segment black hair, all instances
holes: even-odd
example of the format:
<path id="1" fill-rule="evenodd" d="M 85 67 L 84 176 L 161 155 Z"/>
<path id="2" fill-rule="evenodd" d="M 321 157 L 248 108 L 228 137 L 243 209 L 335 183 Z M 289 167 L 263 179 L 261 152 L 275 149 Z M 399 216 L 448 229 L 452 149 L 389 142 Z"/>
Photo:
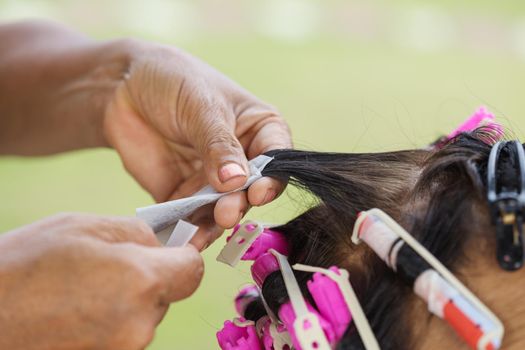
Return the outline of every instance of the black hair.
<path id="1" fill-rule="evenodd" d="M 414 299 L 411 289 L 374 254 L 364 245 L 355 246 L 349 241 L 358 212 L 376 207 L 385 211 L 403 226 L 446 266 L 453 271 L 468 258 L 463 252 L 469 239 L 492 239 L 485 226 L 490 224 L 485 196 L 487 159 L 496 137 L 492 128 L 479 128 L 473 132 L 461 134 L 437 148 L 379 153 L 362 153 L 354 154 L 313 152 L 294 150 L 277 150 L 266 153 L 274 158 L 263 171 L 263 175 L 286 181 L 311 193 L 317 200 L 314 206 L 287 223 L 274 229 L 286 235 L 291 247 L 289 262 L 325 267 L 336 265 L 348 269 L 352 283 L 382 349 L 401 349 L 413 347 L 414 335 L 411 331 L 407 307 Z M 264 299 L 275 314 L 288 299 L 280 271 L 267 276 L 262 287 Z M 363 345 L 352 323 L 338 345 L 338 349 L 364 349 Z M 502 150 L 508 154 L 507 160 L 498 170 L 504 182 L 515 181 L 511 175 L 515 166 L 511 147 Z M 266 313 L 259 299 L 247 307 L 245 317 L 255 321 Z M 306 298 L 316 306 L 305 286 L 312 274 L 301 272 L 294 272 Z"/>

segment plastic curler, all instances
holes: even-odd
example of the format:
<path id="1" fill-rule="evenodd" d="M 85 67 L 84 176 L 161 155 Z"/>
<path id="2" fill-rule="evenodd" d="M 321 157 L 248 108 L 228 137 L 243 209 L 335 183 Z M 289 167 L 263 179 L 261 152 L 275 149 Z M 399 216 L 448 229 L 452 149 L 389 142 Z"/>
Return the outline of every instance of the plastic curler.
<path id="1" fill-rule="evenodd" d="M 247 285 L 242 288 L 241 289 L 234 300 L 235 308 L 239 316 L 244 317 L 244 313 L 246 309 L 247 305 L 260 298 L 259 289 L 254 285 Z"/>
<path id="2" fill-rule="evenodd" d="M 269 252 L 262 255 L 255 261 L 251 267 L 251 271 L 252 277 L 255 282 L 259 288 L 262 288 L 264 281 L 268 275 L 274 272 L 279 270 L 279 264 L 275 256 Z"/>
<path id="3" fill-rule="evenodd" d="M 274 322 L 269 317 L 265 317 L 261 320 L 262 324 L 260 334 L 264 350 L 291 350 L 293 345 L 289 334 L 286 328 L 283 324 L 279 324 Z"/>
<path id="4" fill-rule="evenodd" d="M 482 349 L 486 350 L 499 349 L 504 333 L 504 327 L 500 320 L 468 289 L 433 255 L 396 222 L 385 213 L 377 208 L 360 213 L 354 227 L 352 241 L 357 244 L 362 240 L 366 242 L 383 261 L 394 270 L 404 269 L 403 264 L 418 262 L 419 269 L 414 269 L 413 265 L 407 270 L 416 271 L 411 276 L 414 292 L 427 302 L 429 311 L 446 321 L 466 343 L 475 349 Z"/>
<path id="5" fill-rule="evenodd" d="M 497 242 L 496 254 L 499 265 L 504 269 L 509 271 L 516 270 L 522 267 L 524 262 L 524 237 L 523 226 L 525 219 L 525 154 L 523 147 L 519 141 L 509 141 L 508 143 L 512 144 L 516 150 L 516 157 L 515 162 L 518 166 L 519 170 L 519 176 L 516 186 L 498 186 L 497 170 L 501 151 L 508 142 L 499 142 L 494 145 L 490 154 L 487 167 L 487 197 L 491 214 L 492 224 L 496 226 L 496 244 Z M 500 191 L 497 187 L 501 187 Z"/>
<path id="6" fill-rule="evenodd" d="M 478 108 L 479 109 L 459 126 L 446 136 L 448 140 L 449 140 L 464 132 L 470 132 L 474 130 L 479 127 L 489 125 L 497 125 L 501 133 L 502 131 L 500 125 L 495 123 L 495 116 L 482 106 Z"/>
<path id="7" fill-rule="evenodd" d="M 254 322 L 245 320 L 244 318 L 237 318 L 232 321 L 225 321 L 222 329 L 216 334 L 219 345 L 222 350 L 262 350 L 261 342 L 257 334 Z"/>
<path id="8" fill-rule="evenodd" d="M 349 306 L 347 304 L 337 283 L 322 273 L 316 272 L 311 280 L 307 282 L 307 287 L 311 294 L 320 313 L 332 326 L 334 330 L 336 340 L 341 339 L 352 319 Z M 333 266 L 330 270 L 337 274 L 340 274 L 339 270 Z"/>
<path id="9" fill-rule="evenodd" d="M 327 340 L 331 344 L 335 344 L 336 340 L 336 335 L 334 330 L 331 324 L 321 316 L 321 314 L 316 310 L 306 301 L 306 306 L 309 313 L 313 314 L 318 319 L 320 327 L 322 330 Z M 289 302 L 282 305 L 279 310 L 279 317 L 282 322 L 287 329 L 294 330 L 294 324 L 296 320 L 296 316 L 293 308 L 291 302 Z M 290 334 L 293 344 L 299 344 L 300 342 L 295 332 L 291 331 Z"/>
<path id="10" fill-rule="evenodd" d="M 485 126 L 489 127 L 492 131 L 490 136 L 480 135 L 481 139 L 485 142 L 489 144 L 493 143 L 503 137 L 503 127 L 495 121 L 495 116 L 482 106 L 478 108 L 478 110 L 460 125 L 447 135 L 442 137 L 432 144 L 430 148 L 435 148 L 440 149 L 445 144 L 460 134 L 466 132 L 471 132 L 480 127 Z"/>
<path id="11" fill-rule="evenodd" d="M 225 263 L 233 267 L 237 265 L 241 258 L 248 250 L 252 244 L 264 230 L 264 224 L 253 221 L 247 221 L 238 227 L 238 229 L 227 239 L 227 243 L 218 255 L 217 260 L 218 261 Z"/>
<path id="12" fill-rule="evenodd" d="M 334 267 L 327 269 L 300 264 L 296 264 L 292 267 L 296 270 L 310 272 L 314 273 L 313 279 L 307 283 L 308 288 L 314 299 L 321 315 L 331 323 L 336 335 L 336 341 L 340 340 L 346 331 L 350 321 L 353 321 L 365 347 L 368 350 L 376 350 L 380 349 L 377 341 L 349 280 L 349 275 L 347 270 Z"/>
<path id="13" fill-rule="evenodd" d="M 267 227 L 264 227 L 263 231 L 255 240 L 248 249 L 241 259 L 242 260 L 254 261 L 255 260 L 262 255 L 268 252 L 269 249 L 273 249 L 284 255 L 289 255 L 289 246 L 287 241 L 283 234 Z"/>
<path id="14" fill-rule="evenodd" d="M 299 286 L 296 280 L 291 267 L 288 262 L 287 258 L 272 248 L 269 252 L 275 256 L 279 264 L 280 269 L 295 317 L 294 324 L 287 328 L 292 337 L 292 342 L 296 350 L 331 350 L 329 342 L 326 337 L 320 324 L 320 321 L 316 314 L 312 313 L 308 308 L 306 302 L 303 297 Z"/>

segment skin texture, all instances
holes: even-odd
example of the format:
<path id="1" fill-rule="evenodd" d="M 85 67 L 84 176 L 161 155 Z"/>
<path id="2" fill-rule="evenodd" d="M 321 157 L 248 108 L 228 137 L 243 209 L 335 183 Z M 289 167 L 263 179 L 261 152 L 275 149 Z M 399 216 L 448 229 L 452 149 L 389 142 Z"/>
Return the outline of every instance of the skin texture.
<path id="1" fill-rule="evenodd" d="M 0 154 L 36 156 L 90 147 L 113 147 L 119 154 L 126 169 L 158 202 L 188 196 L 210 182 L 218 191 L 230 191 L 242 186 L 247 178 L 247 160 L 271 149 L 291 147 L 290 133 L 286 124 L 273 107 L 259 100 L 223 75 L 199 60 L 175 48 L 131 39 L 98 42 L 58 25 L 44 22 L 23 22 L 0 26 Z M 261 178 L 245 192 L 232 194 L 197 212 L 189 219 L 201 227 L 188 248 L 160 248 L 153 232 L 141 220 L 79 215 L 60 215 L 0 236 L 0 349 L 143 349 L 150 341 L 170 302 L 189 296 L 197 287 L 204 271 L 199 252 L 213 242 L 225 228 L 233 227 L 252 205 L 263 205 L 277 197 L 285 185 L 273 179 Z"/>
<path id="2" fill-rule="evenodd" d="M 160 248 L 152 229 L 136 218 L 105 217 L 75 214 L 60 214 L 4 234 L 0 242 L 0 279 L 2 283 L 0 290 L 0 323 L 4 330 L 0 339 L 0 349 L 142 349 L 152 340 L 155 328 L 165 314 L 170 303 L 189 296 L 198 286 L 203 273 L 203 262 L 197 250 L 191 246 L 180 248 Z"/>
<path id="3" fill-rule="evenodd" d="M 208 183 L 221 192 L 233 190 L 243 185 L 247 179 L 247 160 L 272 149 L 290 148 L 292 144 L 288 127 L 275 108 L 263 102 L 205 63 L 176 48 L 132 39 L 97 42 L 57 25 L 43 22 L 28 22 L 0 26 L 0 154 L 41 155 L 88 147 L 112 147 L 116 149 L 129 173 L 159 202 L 190 195 Z M 192 221 L 202 227 L 192 243 L 201 249 L 213 242 L 225 228 L 230 228 L 237 224 L 251 205 L 263 205 L 276 198 L 283 188 L 283 183 L 264 177 L 254 183 L 246 193 L 238 193 L 222 198 L 214 208 L 209 207 L 196 214 Z"/>
<path id="4" fill-rule="evenodd" d="M 209 183 L 222 193 L 243 186 L 248 174 L 247 160 L 275 148 L 291 147 L 287 126 L 274 108 L 262 102 L 204 63 L 175 48 L 138 43 L 127 43 L 134 48 L 130 66 L 109 104 L 104 122 L 104 130 L 108 141 L 119 153 L 127 169 L 157 201 L 161 201 L 188 196 Z M 221 228 L 230 228 L 237 224 L 251 205 L 260 205 L 270 202 L 282 191 L 282 184 L 270 178 L 263 178 L 252 185 L 247 193 L 236 193 L 219 200 L 214 210 L 207 208 L 192 218 L 202 228 L 193 242 L 199 247 L 212 243 L 222 231 Z M 235 173 L 223 172 L 223 167 Z M 239 165 L 238 171 L 233 167 Z"/>

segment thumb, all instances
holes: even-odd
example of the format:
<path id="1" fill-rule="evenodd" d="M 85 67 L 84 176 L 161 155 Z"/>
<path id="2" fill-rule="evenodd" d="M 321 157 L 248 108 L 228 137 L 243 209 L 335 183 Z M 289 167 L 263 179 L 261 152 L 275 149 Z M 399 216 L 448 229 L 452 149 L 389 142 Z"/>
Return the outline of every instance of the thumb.
<path id="1" fill-rule="evenodd" d="M 204 264 L 201 256 L 195 247 L 190 245 L 183 247 L 137 247 L 144 255 L 142 261 L 150 264 L 157 277 L 159 283 L 160 303 L 166 304 L 183 299 L 191 295 L 199 286 L 203 276 L 204 270 Z"/>
<path id="2" fill-rule="evenodd" d="M 244 185 L 248 177 L 249 173 L 246 155 L 242 146 L 234 133 L 234 127 L 227 124 L 226 120 L 216 115 L 207 117 L 204 115 L 199 118 L 201 120 L 201 124 L 197 133 L 194 144 L 203 161 L 205 171 L 209 182 L 217 191 L 222 192 L 231 191 Z"/>

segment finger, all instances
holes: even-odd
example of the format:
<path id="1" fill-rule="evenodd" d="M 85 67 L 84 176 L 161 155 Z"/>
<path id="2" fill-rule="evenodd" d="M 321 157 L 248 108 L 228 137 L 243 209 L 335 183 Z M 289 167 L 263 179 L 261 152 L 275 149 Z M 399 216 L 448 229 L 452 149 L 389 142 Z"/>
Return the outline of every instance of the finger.
<path id="1" fill-rule="evenodd" d="M 224 229 L 216 224 L 214 218 L 214 206 L 215 205 L 211 204 L 201 208 L 191 215 L 189 219 L 193 224 L 198 226 L 199 228 L 197 232 L 192 239 L 190 243 L 200 251 L 204 250 L 209 246 L 217 239 L 221 236 L 224 231 Z"/>
<path id="2" fill-rule="evenodd" d="M 248 200 L 251 205 L 259 206 L 270 203 L 272 201 L 280 195 L 284 189 L 285 185 L 281 182 L 275 179 L 268 177 L 263 177 L 253 183 L 248 189 Z"/>
<path id="3" fill-rule="evenodd" d="M 94 227 L 90 234 L 105 241 L 113 243 L 130 242 L 142 245 L 155 247 L 161 245 L 151 227 L 142 220 L 134 217 L 105 217 L 107 219 L 100 221 L 98 227 Z"/>
<path id="4" fill-rule="evenodd" d="M 211 224 L 207 225 L 202 225 L 204 226 L 199 225 L 199 229 L 195 236 L 194 236 L 190 242 L 190 244 L 200 251 L 204 251 L 206 249 L 218 239 L 224 232 L 223 228 L 215 224 Z"/>
<path id="5" fill-rule="evenodd" d="M 274 149 L 287 149 L 292 148 L 292 143 L 290 130 L 287 124 L 284 120 L 278 113 L 267 106 L 255 104 L 253 107 L 246 109 L 238 119 L 236 128 L 241 143 L 247 151 L 247 154 L 250 159 Z"/>
<path id="6" fill-rule="evenodd" d="M 240 221 L 247 211 L 249 207 L 249 205 L 245 191 L 236 192 L 223 197 L 218 200 L 215 206 L 214 212 L 214 216 L 216 223 L 220 226 L 224 228 L 231 228 L 235 226 Z"/>
<path id="7" fill-rule="evenodd" d="M 166 304 L 186 298 L 195 292 L 199 285 L 202 279 L 204 271 L 204 264 L 201 256 L 195 247 L 190 245 L 183 247 L 172 247 L 144 248 L 140 249 L 142 262 L 149 265 L 155 271 L 158 282 L 158 286 L 159 300 L 161 304 Z"/>
<path id="8" fill-rule="evenodd" d="M 175 192 L 172 193 L 169 198 L 173 200 L 174 199 L 182 198 L 191 196 L 196 192 L 200 190 L 207 185 L 208 181 L 205 174 L 201 171 L 196 171 L 195 173 L 182 182 Z"/>
<path id="9" fill-rule="evenodd" d="M 225 107 L 216 106 L 210 107 L 209 106 L 200 113 L 193 126 L 189 123 L 191 129 L 189 133 L 193 140 L 194 145 L 203 160 L 205 171 L 209 182 L 217 191 L 222 192 L 230 191 L 240 187 L 246 182 L 249 172 L 246 158 L 244 150 L 234 133 L 235 116 Z"/>
<path id="10" fill-rule="evenodd" d="M 86 214 L 62 213 L 43 221 L 42 224 L 55 226 L 59 225 L 63 227 L 63 232 L 76 235 L 85 235 L 112 243 L 131 242 L 147 246 L 159 246 L 159 242 L 156 237 L 153 231 L 143 220 L 133 217 L 105 216 Z"/>

